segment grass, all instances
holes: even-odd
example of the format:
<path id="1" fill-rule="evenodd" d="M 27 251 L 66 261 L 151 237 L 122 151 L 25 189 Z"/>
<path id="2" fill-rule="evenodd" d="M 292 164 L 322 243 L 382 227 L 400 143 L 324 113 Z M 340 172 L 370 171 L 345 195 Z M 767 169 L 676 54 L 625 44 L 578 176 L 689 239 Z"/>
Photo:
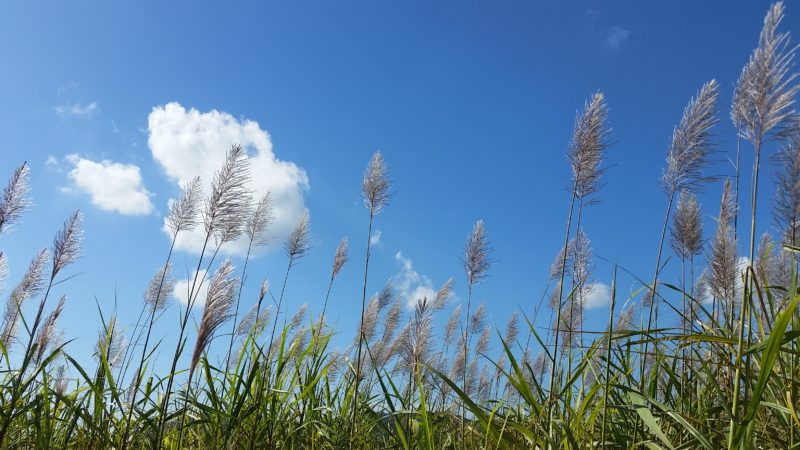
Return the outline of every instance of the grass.
<path id="1" fill-rule="evenodd" d="M 285 296 L 293 266 L 309 252 L 310 217 L 304 214 L 285 242 L 286 272 L 276 294 L 264 282 L 255 308 L 244 315 L 239 309 L 251 249 L 261 245 L 272 218 L 270 197 L 252 202 L 246 153 L 240 146 L 231 147 L 204 200 L 199 179 L 188 184 L 166 220 L 173 237 L 163 265 L 146 289 L 142 309 L 129 335 L 122 333 L 118 317 L 102 317 L 94 367 L 81 366 L 70 354 L 70 342 L 59 338 L 58 319 L 65 302 L 50 298 L 51 287 L 69 281 L 68 268 L 79 258 L 82 215 L 70 215 L 49 248 L 36 253 L 27 270 L 8 295 L 0 339 L 0 445 L 4 448 L 140 448 L 501 449 L 627 448 L 638 449 L 800 448 L 800 321 L 797 265 L 800 213 L 800 132 L 792 105 L 797 92 L 791 62 L 795 52 L 786 33 L 779 32 L 784 6 L 779 2 L 769 9 L 759 43 L 736 86 L 732 116 L 740 142 L 751 142 L 756 156 L 752 182 L 748 264 L 737 264 L 738 188 L 740 172 L 736 167 L 736 188 L 727 180 L 713 238 L 703 242 L 701 210 L 693 194 L 715 179 L 707 176 L 718 117 L 718 86 L 713 80 L 705 84 L 688 105 L 673 134 L 662 183 L 667 202 L 663 228 L 654 255 L 657 267 L 650 283 L 644 281 L 626 298 L 618 298 L 616 274 L 627 269 L 616 265 L 606 329 L 595 331 L 583 329 L 584 300 L 591 290 L 592 255 L 583 220 L 601 191 L 604 154 L 612 141 L 604 96 L 594 93 L 576 119 L 574 135 L 568 150 L 572 187 L 563 241 L 544 294 L 551 296 L 551 316 L 542 328 L 537 304 L 524 309 L 512 318 L 504 333 L 493 332 L 484 317 L 485 306 L 472 304 L 473 291 L 492 273 L 491 249 L 485 224 L 479 220 L 469 235 L 462 256 L 467 297 L 466 316 L 454 313 L 440 334 L 433 328 L 454 294 L 450 280 L 431 298 L 421 298 L 407 321 L 391 285 L 368 298 L 371 230 L 392 197 L 388 168 L 380 153 L 369 162 L 362 184 L 367 219 L 360 323 L 353 343 L 342 351 L 333 349 L 324 313 L 338 273 L 350 259 L 347 240 L 342 241 L 333 258 L 322 314 L 309 317 L 304 307 L 279 324 L 279 316 L 290 302 Z M 179 336 L 169 373 L 155 371 L 155 356 L 162 351 L 159 333 L 176 325 L 160 320 L 174 286 L 170 271 L 177 235 L 202 227 L 206 244 L 198 258 L 177 328 Z M 755 242 L 759 172 L 773 146 L 778 160 L 780 195 L 774 207 L 776 223 L 784 235 Z M 0 200 L 0 239 L 4 239 L 28 207 L 28 165 L 23 163 L 12 175 Z M 249 243 L 242 270 L 217 258 L 220 247 L 244 235 Z M 667 237 L 680 265 L 680 285 L 667 284 L 660 276 L 669 251 Z M 194 342 L 187 327 L 203 284 L 210 286 Z M 209 353 L 209 342 L 222 336 L 227 350 L 220 359 Z M 6 259 L 0 251 L 0 276 L 5 277 Z M 493 352 L 487 345 L 493 337 L 498 344 Z"/>

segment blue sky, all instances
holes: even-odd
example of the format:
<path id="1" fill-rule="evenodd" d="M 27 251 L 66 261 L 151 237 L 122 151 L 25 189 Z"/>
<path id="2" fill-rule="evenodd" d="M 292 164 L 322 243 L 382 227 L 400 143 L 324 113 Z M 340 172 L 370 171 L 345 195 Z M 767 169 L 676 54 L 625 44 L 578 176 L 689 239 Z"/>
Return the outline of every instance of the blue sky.
<path id="1" fill-rule="evenodd" d="M 532 310 L 542 294 L 550 263 L 561 244 L 568 200 L 565 153 L 576 111 L 598 89 L 606 94 L 615 143 L 608 152 L 601 204 L 586 211 L 584 225 L 596 251 L 596 281 L 609 285 L 612 267 L 602 259 L 616 261 L 643 278 L 651 277 L 665 203 L 658 181 L 672 130 L 690 97 L 707 81 L 715 77 L 722 87 L 716 175 L 731 175 L 736 141 L 728 116 L 732 87 L 756 40 L 768 2 L 299 2 L 54 2 L 45 6 L 11 1 L 0 4 L 0 168 L 7 177 L 24 159 L 30 163 L 35 207 L 11 235 L 0 238 L 10 260 L 12 285 L 36 250 L 48 244 L 63 220 L 77 207 L 85 213 L 85 255 L 70 271 L 80 275 L 57 288 L 69 297 L 62 323 L 67 338 L 76 338 L 68 350 L 84 361 L 90 357 L 99 325 L 96 301 L 106 315 L 116 307 L 124 324 L 135 321 L 145 285 L 165 257 L 170 242 L 161 229 L 169 200 L 178 194 L 177 183 L 193 171 L 208 171 L 233 139 L 243 140 L 259 158 L 256 183 L 283 191 L 272 249 L 251 262 L 243 306 L 250 306 L 264 276 L 278 286 L 287 263 L 279 247 L 286 228 L 304 207 L 311 212 L 313 250 L 291 273 L 286 300 L 291 312 L 305 302 L 318 313 L 328 280 L 332 255 L 341 237 L 350 237 L 351 259 L 334 288 L 330 315 L 341 334 L 337 343 L 349 342 L 356 327 L 368 217 L 359 196 L 362 172 L 372 153 L 380 149 L 391 167 L 395 198 L 375 222 L 381 236 L 375 247 L 368 291 L 377 292 L 390 276 L 410 291 L 437 287 L 453 275 L 459 302 L 465 298 L 465 278 L 458 259 L 467 234 L 477 219 L 484 219 L 496 253 L 489 278 L 476 291 L 476 299 L 486 301 L 492 322 L 501 327 L 514 309 Z M 721 185 L 711 184 L 703 197 L 707 236 L 711 234 Z M 173 307 L 157 327 L 171 353 L 178 311 Z M 184 250 L 175 259 L 176 274 L 183 277 L 196 258 Z M 800 9 L 789 3 L 783 29 L 798 30 Z M 589 322 L 599 328 L 608 315 L 605 307 L 589 311 Z M 621 276 L 619 284 L 623 296 L 638 286 L 631 277 Z M 773 191 L 767 170 L 761 200 L 770 201 Z M 763 208 L 759 231 L 771 229 L 769 211 Z M 744 146 L 742 167 L 750 167 L 752 150 Z M 666 276 L 676 280 L 676 262 L 669 263 Z"/>

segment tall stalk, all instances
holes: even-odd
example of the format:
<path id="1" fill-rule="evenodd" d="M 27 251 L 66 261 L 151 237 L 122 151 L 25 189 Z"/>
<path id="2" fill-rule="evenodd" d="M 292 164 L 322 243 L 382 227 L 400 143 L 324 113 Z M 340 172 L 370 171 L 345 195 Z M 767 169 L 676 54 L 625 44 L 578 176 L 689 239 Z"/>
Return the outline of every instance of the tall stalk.
<path id="1" fill-rule="evenodd" d="M 467 277 L 468 299 L 467 309 L 465 320 L 463 339 L 464 360 L 462 378 L 463 391 L 469 395 L 467 383 L 467 373 L 469 369 L 469 355 L 470 339 L 473 331 L 472 326 L 473 317 L 470 311 L 472 296 L 474 287 L 485 278 L 492 263 L 490 256 L 492 250 L 482 220 L 478 220 L 468 236 L 462 259 L 462 263 Z M 466 405 L 462 401 L 461 432 L 462 445 L 466 445 L 465 427 L 466 415 Z"/>
<path id="2" fill-rule="evenodd" d="M 376 152 L 371 159 L 365 172 L 362 184 L 362 192 L 364 203 L 369 211 L 368 231 L 366 244 L 360 320 L 355 376 L 353 392 L 353 403 L 349 427 L 350 447 L 352 447 L 356 432 L 356 420 L 358 407 L 359 385 L 361 376 L 362 354 L 362 346 L 364 342 L 364 316 L 366 305 L 366 296 L 372 236 L 373 218 L 388 205 L 391 195 L 388 168 L 380 152 Z"/>
<path id="3" fill-rule="evenodd" d="M 566 228 L 563 247 L 560 275 L 560 280 L 558 286 L 558 298 L 554 336 L 554 341 L 551 372 L 548 391 L 548 428 L 551 439 L 554 439 L 553 416 L 553 408 L 556 402 L 554 394 L 556 376 L 559 374 L 558 369 L 559 357 L 558 359 L 559 342 L 561 322 L 561 307 L 563 299 L 563 288 L 566 269 L 567 256 L 572 221 L 573 209 L 575 202 L 575 187 L 573 187 L 571 196 Z"/>
<path id="4" fill-rule="evenodd" d="M 80 243 L 82 236 L 81 227 L 82 215 L 76 210 L 64 224 L 62 229 L 55 237 L 52 250 L 52 267 L 47 287 L 44 295 L 40 301 L 35 318 L 29 332 L 29 338 L 20 368 L 16 375 L 11 378 L 12 387 L 11 395 L 0 430 L 0 448 L 4 443 L 8 429 L 13 419 L 16 407 L 22 393 L 23 379 L 34 355 L 32 350 L 35 340 L 36 332 L 40 324 L 46 303 L 57 276 L 63 268 L 74 262 L 78 258 L 80 251 Z"/>
<path id="5" fill-rule="evenodd" d="M 601 166 L 605 150 L 609 144 L 611 131 L 607 123 L 608 110 L 603 93 L 597 92 L 585 103 L 583 111 L 577 115 L 567 155 L 571 170 L 571 196 L 563 249 L 560 264 L 557 307 L 552 366 L 548 395 L 548 432 L 554 441 L 553 416 L 555 378 L 560 376 L 558 370 L 559 359 L 558 355 L 562 316 L 561 309 L 563 302 L 563 291 L 574 207 L 576 199 L 580 201 L 581 206 L 600 189 L 600 178 L 604 171 Z M 570 323 L 570 329 L 574 324 Z"/>
<path id="6" fill-rule="evenodd" d="M 603 408 L 603 416 L 601 430 L 600 447 L 604 448 L 606 444 L 605 438 L 606 436 L 606 427 L 608 415 L 608 401 L 610 381 L 611 353 L 612 334 L 614 330 L 614 313 L 616 301 L 616 291 L 617 267 L 615 263 L 614 270 L 614 274 L 611 289 L 611 298 L 609 310 L 609 318 L 607 339 L 605 377 Z"/>
<path id="7" fill-rule="evenodd" d="M 249 161 L 244 148 L 240 145 L 234 145 L 227 151 L 221 168 L 214 174 L 209 195 L 203 211 L 203 223 L 205 235 L 194 274 L 192 283 L 188 293 L 186 310 L 180 318 L 180 329 L 163 399 L 154 443 L 160 445 L 165 429 L 168 407 L 178 361 L 184 345 L 184 336 L 194 304 L 200 293 L 202 284 L 221 247 L 226 243 L 236 240 L 243 231 L 250 204 L 250 192 L 247 186 L 250 178 Z M 209 243 L 213 236 L 216 241 L 215 249 L 208 261 L 205 274 L 201 278 L 200 273 Z"/>
<path id="8" fill-rule="evenodd" d="M 140 386 L 142 375 L 141 373 L 145 362 L 152 329 L 156 315 L 159 309 L 158 306 L 161 299 L 161 293 L 168 276 L 168 270 L 175 243 L 175 236 L 173 238 L 165 263 L 157 278 L 159 278 L 157 292 L 147 320 L 148 320 L 147 330 L 140 360 L 134 375 L 135 379 L 133 386 L 133 392 L 125 422 L 121 443 L 121 450 L 125 450 L 127 446 L 127 439 L 129 434 L 130 424 L 138 395 L 138 390 Z"/>
<path id="9" fill-rule="evenodd" d="M 729 449 L 733 448 L 740 393 L 739 389 L 744 353 L 744 329 L 752 323 L 752 293 L 753 289 L 751 276 L 755 242 L 756 216 L 760 162 L 763 144 L 768 137 L 782 138 L 782 130 L 793 122 L 795 113 L 792 108 L 800 86 L 794 83 L 798 73 L 792 72 L 796 47 L 791 44 L 788 32 L 777 32 L 783 17 L 784 6 L 782 2 L 775 2 L 770 8 L 765 17 L 758 44 L 741 73 L 734 92 L 731 116 L 740 136 L 753 144 L 755 156 L 752 178 L 751 199 L 750 261 L 745 276 L 742 305 L 738 327 L 736 368 L 733 382 L 734 386 L 728 444 Z M 749 376 L 751 354 L 747 353 L 746 358 L 745 378 Z"/>
<path id="10" fill-rule="evenodd" d="M 284 248 L 288 261 L 286 270 L 277 305 L 265 360 L 263 373 L 266 378 L 266 392 L 268 395 L 271 388 L 271 375 L 269 370 L 271 362 L 272 351 L 278 320 L 288 281 L 289 274 L 296 261 L 306 256 L 310 248 L 309 238 L 310 230 L 310 224 L 308 211 L 305 211 L 301 216 L 284 244 Z M 250 449 L 254 448 L 256 441 L 261 415 L 260 413 L 256 415 L 256 421 L 250 441 Z M 258 391 L 256 399 L 256 405 L 260 407 L 261 401 L 262 391 Z M 270 441 L 272 438 L 272 430 L 270 430 Z M 284 331 L 286 323 L 284 319 Z"/>

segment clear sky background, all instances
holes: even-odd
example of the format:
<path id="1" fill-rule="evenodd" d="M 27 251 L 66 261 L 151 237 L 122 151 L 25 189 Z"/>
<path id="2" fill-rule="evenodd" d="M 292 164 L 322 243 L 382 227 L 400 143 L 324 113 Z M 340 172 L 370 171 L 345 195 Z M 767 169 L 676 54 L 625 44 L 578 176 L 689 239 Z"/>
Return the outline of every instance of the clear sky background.
<path id="1" fill-rule="evenodd" d="M 10 290 L 37 249 L 46 245 L 74 208 L 85 213 L 84 257 L 68 270 L 78 276 L 56 289 L 69 296 L 62 323 L 71 353 L 88 362 L 100 325 L 96 302 L 106 315 L 116 308 L 123 324 L 135 322 L 147 282 L 165 258 L 170 241 L 161 228 L 170 200 L 178 195 L 178 183 L 195 173 L 208 177 L 231 143 L 246 143 L 254 160 L 254 186 L 280 193 L 273 244 L 250 264 L 242 309 L 252 305 L 263 277 L 279 289 L 287 261 L 280 247 L 288 228 L 305 207 L 311 214 L 313 250 L 290 274 L 286 303 L 291 313 L 304 303 L 319 313 L 338 239 L 350 237 L 351 259 L 334 287 L 329 314 L 337 329 L 336 346 L 349 344 L 357 325 L 368 214 L 360 199 L 361 174 L 372 153 L 381 149 L 391 168 L 395 198 L 378 218 L 368 292 L 378 291 L 391 276 L 408 301 L 454 277 L 458 303 L 465 300 L 465 278 L 459 259 L 466 236 L 477 219 L 485 219 L 496 263 L 475 296 L 487 304 L 491 322 L 501 328 L 514 309 L 531 313 L 542 295 L 551 261 L 562 243 L 568 203 L 566 149 L 576 111 L 598 89 L 606 94 L 615 142 L 607 154 L 602 203 L 585 211 L 584 224 L 596 253 L 596 282 L 610 285 L 613 260 L 643 278 L 651 278 L 666 201 L 658 183 L 672 130 L 688 101 L 705 82 L 715 77 L 722 87 L 716 175 L 732 175 L 736 138 L 728 116 L 733 85 L 757 40 L 767 1 L 596 2 L 295 2 L 3 2 L 0 11 L 0 172 L 5 178 L 24 160 L 30 163 L 35 207 L 0 245 L 11 261 Z M 178 310 L 172 306 L 156 328 L 168 354 L 173 350 Z M 721 184 L 709 184 L 703 197 L 707 236 L 712 234 Z M 609 313 L 600 284 L 587 324 L 600 330 Z M 175 258 L 176 276 L 183 279 L 196 260 L 188 242 Z M 800 30 L 800 6 L 789 2 L 783 29 Z M 622 299 L 640 286 L 628 275 L 619 277 Z M 762 205 L 772 199 L 770 167 L 762 185 Z M 750 174 L 752 148 L 743 146 L 742 173 Z M 768 208 L 761 209 L 759 233 L 772 228 Z M 677 261 L 669 261 L 665 279 L 677 282 Z M 236 247 L 231 248 L 235 264 L 242 266 Z"/>

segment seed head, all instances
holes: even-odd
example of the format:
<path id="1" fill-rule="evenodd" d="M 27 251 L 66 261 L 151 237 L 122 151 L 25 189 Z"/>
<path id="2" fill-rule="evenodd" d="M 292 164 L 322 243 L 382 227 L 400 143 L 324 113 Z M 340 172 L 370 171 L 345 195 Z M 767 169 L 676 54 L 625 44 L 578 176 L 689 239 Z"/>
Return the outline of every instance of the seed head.
<path id="1" fill-rule="evenodd" d="M 331 279 L 335 279 L 338 274 L 344 265 L 348 262 L 349 258 L 348 247 L 348 238 L 344 237 L 340 242 L 335 253 L 333 262 Z"/>
<path id="2" fill-rule="evenodd" d="M 178 200 L 173 202 L 168 217 L 167 215 L 166 224 L 174 236 L 181 231 L 189 231 L 195 228 L 198 223 L 200 208 L 202 191 L 200 177 L 195 177 L 183 186 L 181 196 Z"/>
<path id="3" fill-rule="evenodd" d="M 680 122 L 673 132 L 672 140 L 667 157 L 667 167 L 662 178 L 662 186 L 668 194 L 685 190 L 693 191 L 700 190 L 703 182 L 709 179 L 702 174 L 703 170 L 709 163 L 709 156 L 714 148 L 711 141 L 713 127 L 717 121 L 717 113 L 718 85 L 715 80 L 711 80 L 702 87 L 695 98 L 692 98 L 686 107 Z"/>
<path id="4" fill-rule="evenodd" d="M 463 266 L 467 275 L 468 284 L 472 286 L 480 282 L 486 277 L 488 270 L 492 263 L 490 259 L 490 255 L 493 251 L 487 237 L 483 221 L 479 219 L 468 237 L 462 260 Z"/>
<path id="5" fill-rule="evenodd" d="M 29 198 L 29 168 L 26 162 L 17 167 L 8 183 L 4 188 L 0 200 L 0 235 L 8 232 L 10 228 L 30 206 L 31 202 Z"/>
<path id="6" fill-rule="evenodd" d="M 378 214 L 388 205 L 391 195 L 389 191 L 391 182 L 390 183 L 388 168 L 380 152 L 376 152 L 371 159 L 365 172 L 362 184 L 362 191 L 365 205 L 370 211 L 372 215 Z"/>

